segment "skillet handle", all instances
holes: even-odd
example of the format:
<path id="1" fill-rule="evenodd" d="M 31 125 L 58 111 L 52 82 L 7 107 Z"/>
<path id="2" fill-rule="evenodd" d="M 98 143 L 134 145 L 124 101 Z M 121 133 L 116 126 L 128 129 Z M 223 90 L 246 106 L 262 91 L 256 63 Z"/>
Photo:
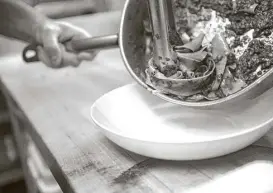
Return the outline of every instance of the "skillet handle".
<path id="1" fill-rule="evenodd" d="M 72 51 L 79 52 L 88 51 L 86 52 L 96 49 L 108 49 L 118 47 L 118 36 L 117 34 L 115 35 L 101 36 L 76 40 L 73 40 L 66 45 L 68 51 Z M 38 56 L 37 49 L 38 44 L 34 44 L 27 45 L 24 49 L 22 55 L 24 61 L 28 63 L 34 62 L 38 62 L 39 60 Z M 32 52 L 31 56 L 28 56 L 28 52 Z"/>

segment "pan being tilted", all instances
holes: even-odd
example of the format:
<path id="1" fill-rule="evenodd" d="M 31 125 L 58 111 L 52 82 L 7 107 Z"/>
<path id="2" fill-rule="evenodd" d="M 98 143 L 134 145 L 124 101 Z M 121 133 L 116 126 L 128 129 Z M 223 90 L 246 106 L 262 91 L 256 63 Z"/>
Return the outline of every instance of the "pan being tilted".
<path id="1" fill-rule="evenodd" d="M 95 49 L 102 49 L 119 46 L 124 63 L 128 71 L 137 83 L 150 92 L 160 98 L 172 103 L 180 105 L 182 107 L 191 107 L 204 108 L 213 107 L 220 108 L 227 105 L 236 104 L 243 100 L 255 98 L 271 88 L 273 84 L 273 68 L 247 87 L 232 95 L 219 99 L 211 101 L 188 102 L 173 98 L 167 95 L 161 93 L 151 86 L 147 85 L 145 76 L 143 76 L 147 67 L 149 59 L 146 54 L 146 39 L 144 23 L 143 21 L 148 17 L 148 10 L 147 1 L 131 0 L 127 0 L 124 7 L 121 21 L 119 34 L 102 37 L 96 37 L 80 40 L 75 40 L 72 44 L 73 49 L 79 51 Z M 31 58 L 26 57 L 26 53 L 30 50 L 35 51 L 36 47 L 35 45 L 30 45 L 23 51 L 23 57 L 26 62 L 33 62 L 38 60 L 37 55 Z"/>

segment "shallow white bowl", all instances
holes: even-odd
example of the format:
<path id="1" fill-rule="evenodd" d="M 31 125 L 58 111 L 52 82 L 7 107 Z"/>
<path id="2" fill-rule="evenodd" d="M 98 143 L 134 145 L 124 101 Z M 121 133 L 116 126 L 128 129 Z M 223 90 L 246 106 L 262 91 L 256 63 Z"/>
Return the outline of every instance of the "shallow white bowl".
<path id="1" fill-rule="evenodd" d="M 250 100 L 244 102 L 225 109 L 212 109 L 202 110 L 183 107 L 166 102 L 153 95 L 136 84 L 130 84 L 112 91 L 99 98 L 91 107 L 91 118 L 98 127 L 111 141 L 124 148 L 135 153 L 154 158 L 170 160 L 194 160 L 212 158 L 228 154 L 239 150 L 248 146 L 266 134 L 271 128 L 273 121 L 273 90 L 270 90 L 258 98 Z"/>

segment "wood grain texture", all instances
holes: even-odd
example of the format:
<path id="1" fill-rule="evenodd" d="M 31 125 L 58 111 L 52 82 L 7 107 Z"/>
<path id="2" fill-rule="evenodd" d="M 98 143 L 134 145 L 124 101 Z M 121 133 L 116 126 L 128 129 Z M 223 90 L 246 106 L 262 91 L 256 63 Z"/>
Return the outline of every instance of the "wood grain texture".
<path id="1" fill-rule="evenodd" d="M 14 100 L 12 104 L 16 119 L 23 119 L 29 124 L 26 128 L 41 152 L 56 179 L 65 193 L 102 193 L 153 192 L 157 193 L 184 192 L 190 188 L 211 180 L 231 170 L 254 160 L 273 160 L 273 149 L 266 147 L 251 146 L 239 152 L 230 155 L 215 159 L 191 162 L 169 162 L 151 159 L 128 152 L 115 145 L 104 137 L 90 120 L 89 111 L 94 101 L 107 92 L 133 81 L 123 64 L 118 49 L 101 52 L 93 62 L 85 62 L 77 69 L 71 68 L 56 70 L 49 69 L 39 63 L 32 64 L 27 66 L 23 63 L 20 55 L 3 57 L 0 61 L 0 74 L 6 95 Z M 118 31 L 118 22 L 114 20 L 119 18 L 120 13 L 110 13 L 106 14 L 100 14 L 90 17 L 73 18 L 68 20 L 85 28 L 95 35 L 101 33 L 108 34 Z M 272 131 L 265 139 L 273 139 Z"/>

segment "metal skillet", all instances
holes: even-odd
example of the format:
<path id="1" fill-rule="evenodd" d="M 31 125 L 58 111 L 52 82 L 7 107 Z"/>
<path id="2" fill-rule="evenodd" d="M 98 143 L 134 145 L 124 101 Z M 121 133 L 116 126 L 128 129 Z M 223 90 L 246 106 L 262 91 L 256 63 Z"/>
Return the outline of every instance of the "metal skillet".
<path id="1" fill-rule="evenodd" d="M 143 21 L 149 17 L 149 6 L 148 1 L 140 0 L 127 0 L 124 7 L 121 21 L 119 34 L 99 37 L 87 38 L 89 39 L 75 40 L 72 44 L 73 50 L 80 51 L 95 49 L 105 49 L 119 46 L 125 66 L 135 81 L 148 91 L 166 101 L 186 107 L 205 108 L 223 108 L 227 106 L 235 105 L 244 100 L 256 98 L 265 92 L 273 86 L 273 68 L 250 85 L 236 93 L 226 97 L 212 101 L 190 102 L 172 98 L 159 92 L 154 88 L 146 84 L 146 81 L 143 75 L 147 66 L 150 56 L 147 56 L 145 52 L 146 48 L 146 42 L 145 27 Z M 28 45 L 23 52 L 23 59 L 27 62 L 34 62 L 39 60 L 37 54 L 31 58 L 27 57 L 27 52 L 31 50 L 36 52 L 36 45 Z M 163 19 L 160 15 L 160 10 L 154 10 L 155 15 L 152 14 L 152 22 L 156 23 L 156 19 Z M 152 38 L 156 40 L 154 33 Z M 168 41 L 170 40 L 166 39 L 164 40 Z"/>

